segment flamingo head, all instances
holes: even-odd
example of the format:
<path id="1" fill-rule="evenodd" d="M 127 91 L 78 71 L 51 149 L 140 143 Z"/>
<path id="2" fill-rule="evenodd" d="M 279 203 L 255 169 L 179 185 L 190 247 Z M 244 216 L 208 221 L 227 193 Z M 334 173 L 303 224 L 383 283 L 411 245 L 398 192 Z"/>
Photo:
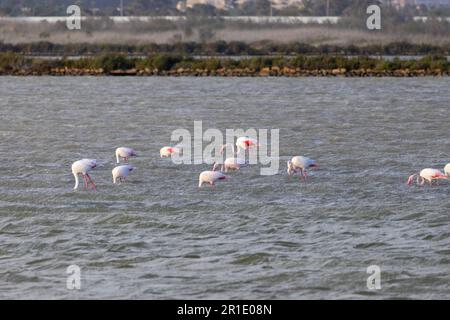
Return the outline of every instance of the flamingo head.
<path id="1" fill-rule="evenodd" d="M 314 162 L 308 166 L 310 167 L 308 168 L 317 169 L 319 167 L 317 163 L 315 162 Z"/>
<path id="2" fill-rule="evenodd" d="M 92 170 L 93 169 L 97 167 L 98 165 L 97 160 L 89 160 L 89 168 L 90 166 Z"/>

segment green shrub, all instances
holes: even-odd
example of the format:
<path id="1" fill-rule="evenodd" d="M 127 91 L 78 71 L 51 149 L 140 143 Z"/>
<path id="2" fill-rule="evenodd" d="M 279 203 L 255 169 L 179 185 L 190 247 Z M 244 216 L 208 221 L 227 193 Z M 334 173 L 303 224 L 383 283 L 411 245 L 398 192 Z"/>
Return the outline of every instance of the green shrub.
<path id="1" fill-rule="evenodd" d="M 13 72 L 19 70 L 25 65 L 26 61 L 23 55 L 11 52 L 8 52 L 4 53 L 0 53 L 0 69 L 4 72 Z"/>

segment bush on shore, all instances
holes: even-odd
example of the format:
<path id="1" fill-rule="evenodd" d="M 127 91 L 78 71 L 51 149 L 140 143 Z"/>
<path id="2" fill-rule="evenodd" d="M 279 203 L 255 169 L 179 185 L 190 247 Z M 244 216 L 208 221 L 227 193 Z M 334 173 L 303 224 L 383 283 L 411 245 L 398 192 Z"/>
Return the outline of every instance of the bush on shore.
<path id="1" fill-rule="evenodd" d="M 450 44 L 435 46 L 428 44 L 413 44 L 406 42 L 395 42 L 384 45 L 374 45 L 360 46 L 350 45 L 346 46 L 328 45 L 313 46 L 309 44 L 296 42 L 290 43 L 275 43 L 268 41 L 250 43 L 235 41 L 227 42 L 223 41 L 199 43 L 195 42 L 178 42 L 171 44 L 158 44 L 154 43 L 130 45 L 124 44 L 95 44 L 87 43 L 57 44 L 46 41 L 32 43 L 16 44 L 2 43 L 0 40 L 0 52 L 12 52 L 30 55 L 73 55 L 77 56 L 84 55 L 118 54 L 135 55 L 177 54 L 182 55 L 207 55 L 211 56 L 236 55 L 320 55 L 328 54 L 349 55 L 422 55 L 432 54 L 450 55 Z"/>
<path id="2" fill-rule="evenodd" d="M 244 70 L 251 73 L 257 73 L 269 70 L 304 70 L 308 71 L 323 70 L 344 70 L 348 72 L 356 70 L 373 70 L 379 72 L 393 72 L 397 70 L 429 70 L 450 73 L 450 63 L 445 56 L 429 55 L 417 60 L 402 60 L 398 58 L 390 60 L 365 56 L 357 57 L 348 57 L 341 55 L 328 55 L 312 56 L 300 55 L 293 57 L 276 56 L 272 57 L 254 57 L 237 59 L 225 58 L 196 58 L 170 54 L 161 54 L 151 55 L 145 58 L 137 58 L 124 55 L 103 55 L 73 60 L 65 58 L 60 60 L 46 60 L 35 58 L 28 58 L 16 53 L 9 52 L 0 54 L 0 74 L 13 74 L 30 72 L 34 74 L 49 74 L 53 69 L 101 70 L 100 74 L 108 74 L 114 71 L 125 71 L 134 70 L 135 74 L 140 71 L 165 72 L 177 72 L 181 70 L 191 71 L 214 72 L 220 70 Z"/>

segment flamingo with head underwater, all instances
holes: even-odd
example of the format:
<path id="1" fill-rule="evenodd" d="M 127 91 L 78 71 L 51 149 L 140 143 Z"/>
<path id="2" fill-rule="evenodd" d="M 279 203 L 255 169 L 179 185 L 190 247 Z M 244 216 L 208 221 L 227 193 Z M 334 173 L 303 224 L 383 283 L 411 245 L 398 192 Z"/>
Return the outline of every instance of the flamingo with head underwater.
<path id="1" fill-rule="evenodd" d="M 116 184 L 119 182 L 124 182 L 125 180 L 129 175 L 135 168 L 130 165 L 121 165 L 123 166 L 118 166 L 113 169 L 112 171 L 113 179 L 113 183 Z"/>
<path id="2" fill-rule="evenodd" d="M 131 157 L 136 157 L 137 155 L 136 151 L 130 148 L 124 147 L 119 147 L 121 148 L 117 148 L 115 153 L 116 155 L 116 159 L 118 164 L 119 163 L 121 158 L 125 160 L 126 162 Z"/>
<path id="3" fill-rule="evenodd" d="M 241 150 L 247 150 L 252 147 L 255 147 L 259 145 L 256 139 L 254 139 L 247 137 L 240 137 L 237 142 L 235 146 L 229 143 L 222 145 L 220 150 L 220 154 L 223 154 L 226 148 L 229 146 L 233 149 L 233 157 L 226 158 L 224 162 L 221 166 L 221 171 L 226 172 L 233 170 L 239 170 L 243 167 L 246 167 L 250 164 L 246 161 L 244 153 L 244 158 L 240 157 Z M 214 162 L 213 166 L 212 171 L 216 171 L 216 170 L 221 164 Z"/>
<path id="4" fill-rule="evenodd" d="M 307 176 L 306 169 L 315 168 L 319 167 L 318 166 L 315 160 L 302 156 L 296 156 L 291 159 L 291 160 L 287 162 L 287 171 L 289 176 L 293 175 L 298 172 L 300 173 L 300 179 L 304 179 L 306 181 Z"/>
<path id="5" fill-rule="evenodd" d="M 430 186 L 432 186 L 434 181 L 437 181 L 443 179 L 449 179 L 449 177 L 441 172 L 440 170 L 436 169 L 429 168 L 425 168 L 418 173 L 416 173 L 410 176 L 407 181 L 407 185 L 412 185 L 414 181 L 414 178 L 418 177 L 417 178 L 416 183 L 420 185 L 424 185 L 425 181 L 429 182 Z"/>
<path id="6" fill-rule="evenodd" d="M 89 187 L 89 183 L 91 183 L 93 189 L 96 190 L 96 186 L 89 174 L 89 172 L 93 169 L 97 167 L 97 160 L 93 159 L 83 159 L 78 161 L 77 161 L 72 164 L 72 173 L 74 176 L 75 180 L 75 184 L 74 189 L 78 189 L 79 183 L 79 174 L 81 174 L 83 178 L 85 187 L 87 190 Z"/>
<path id="7" fill-rule="evenodd" d="M 221 167 L 220 171 L 225 172 L 225 173 L 232 170 L 239 170 L 243 167 L 247 167 L 249 165 L 247 161 L 245 159 L 237 157 L 231 157 L 226 159 L 222 165 L 218 163 L 214 162 L 213 166 L 212 171 L 216 171 L 219 166 L 221 166 Z"/>
<path id="8" fill-rule="evenodd" d="M 227 176 L 223 173 L 219 171 L 203 171 L 199 176 L 199 187 L 203 187 L 201 186 L 205 183 L 211 184 L 209 185 L 214 186 L 217 181 L 228 179 L 229 177 Z"/>
<path id="9" fill-rule="evenodd" d="M 162 158 L 166 158 L 170 157 L 175 154 L 177 154 L 181 156 L 183 153 L 183 149 L 179 147 L 176 147 L 166 146 L 160 149 L 160 157 Z"/>

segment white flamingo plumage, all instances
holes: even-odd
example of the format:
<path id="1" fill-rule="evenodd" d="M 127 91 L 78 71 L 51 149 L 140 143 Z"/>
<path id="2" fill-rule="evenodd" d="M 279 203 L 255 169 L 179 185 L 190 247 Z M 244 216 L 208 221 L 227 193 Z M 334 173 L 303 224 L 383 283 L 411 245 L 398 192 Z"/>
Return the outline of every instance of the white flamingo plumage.
<path id="1" fill-rule="evenodd" d="M 310 168 L 314 168 L 318 167 L 316 161 L 307 157 L 301 156 L 296 156 L 291 159 L 291 160 L 287 162 L 287 171 L 290 176 L 296 174 L 294 173 L 300 172 L 300 178 L 306 180 L 307 175 L 306 170 Z"/>
<path id="2" fill-rule="evenodd" d="M 235 145 L 244 150 L 246 150 L 253 147 L 258 147 L 259 145 L 258 141 L 256 139 L 245 136 L 247 137 L 242 137 L 238 138 Z"/>
<path id="3" fill-rule="evenodd" d="M 176 147 L 167 146 L 160 149 L 160 157 L 162 158 L 166 158 L 170 157 L 174 154 L 178 154 L 182 156 L 183 152 L 182 148 Z"/>
<path id="4" fill-rule="evenodd" d="M 449 179 L 449 177 L 442 173 L 440 170 L 436 169 L 429 168 L 425 168 L 418 173 L 414 174 L 409 177 L 407 181 L 407 185 L 412 185 L 414 181 L 414 178 L 418 177 L 417 178 L 416 183 L 420 185 L 423 185 L 427 180 L 429 183 L 431 187 L 433 183 L 433 182 L 442 179 Z"/>
<path id="5" fill-rule="evenodd" d="M 123 147 L 119 147 L 121 148 L 117 148 L 115 153 L 116 155 L 117 164 L 118 163 L 120 163 L 120 159 L 122 158 L 127 162 L 130 157 L 137 156 L 137 154 L 134 149 Z"/>
<path id="6" fill-rule="evenodd" d="M 231 158 L 227 158 L 221 166 L 221 171 L 223 172 L 227 172 L 231 170 L 240 170 L 240 168 L 248 166 L 248 162 L 244 159 L 237 157 L 229 157 Z M 216 171 L 218 167 L 221 164 L 215 163 L 214 162 L 212 171 Z"/>
<path id="7" fill-rule="evenodd" d="M 92 188 L 96 191 L 96 186 L 89 174 L 89 172 L 93 169 L 97 167 L 97 160 L 93 159 L 83 159 L 73 163 L 71 169 L 72 167 L 72 173 L 74 176 L 75 180 L 75 184 L 74 189 L 78 189 L 79 183 L 79 179 L 78 175 L 81 174 L 83 178 L 85 187 L 87 190 L 90 182 L 92 184 Z"/>
<path id="8" fill-rule="evenodd" d="M 245 154 L 245 151 L 250 149 L 251 148 L 260 146 L 257 140 L 246 136 L 247 137 L 242 137 L 238 138 L 235 145 L 228 143 L 222 145 L 220 150 L 220 154 L 223 154 L 224 150 L 229 146 L 231 147 L 235 156 L 240 154 L 242 150 Z"/>
<path id="9" fill-rule="evenodd" d="M 118 166 L 113 169 L 112 171 L 113 179 L 113 183 L 116 184 L 119 182 L 124 182 L 125 180 L 128 176 L 135 168 L 130 165 L 121 165 L 123 166 Z"/>
<path id="10" fill-rule="evenodd" d="M 450 163 L 448 163 L 444 168 L 444 172 L 449 178 L 450 176 Z"/>
<path id="11" fill-rule="evenodd" d="M 218 171 L 203 171 L 199 176 L 199 187 L 201 187 L 203 183 L 207 183 L 211 185 L 212 186 L 214 186 L 217 181 L 223 180 L 228 178 L 230 178 L 223 173 Z"/>

